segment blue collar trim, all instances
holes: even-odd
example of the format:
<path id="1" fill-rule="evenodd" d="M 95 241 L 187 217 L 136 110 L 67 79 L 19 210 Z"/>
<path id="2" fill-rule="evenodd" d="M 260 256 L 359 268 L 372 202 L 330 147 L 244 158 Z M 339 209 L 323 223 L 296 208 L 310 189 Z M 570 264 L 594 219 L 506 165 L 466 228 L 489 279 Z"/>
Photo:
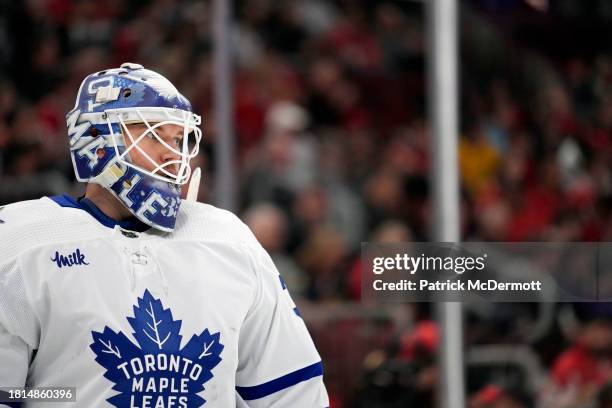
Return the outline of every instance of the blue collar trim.
<path id="1" fill-rule="evenodd" d="M 113 228 L 118 225 L 120 227 L 124 229 L 140 232 L 147 231 L 150 227 L 133 217 L 125 220 L 119 221 L 112 219 L 105 214 L 90 200 L 84 197 L 77 200 L 68 195 L 53 196 L 48 197 L 62 207 L 75 208 L 83 210 L 87 212 L 103 225 L 109 228 Z"/>

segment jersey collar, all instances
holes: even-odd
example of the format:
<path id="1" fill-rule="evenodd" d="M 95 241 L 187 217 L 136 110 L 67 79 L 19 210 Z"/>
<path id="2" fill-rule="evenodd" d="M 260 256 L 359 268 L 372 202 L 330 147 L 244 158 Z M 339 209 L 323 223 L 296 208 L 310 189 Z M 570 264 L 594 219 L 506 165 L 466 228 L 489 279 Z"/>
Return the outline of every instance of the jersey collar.
<path id="1" fill-rule="evenodd" d="M 68 195 L 65 194 L 61 195 L 48 197 L 62 207 L 75 208 L 83 210 L 87 212 L 103 225 L 110 228 L 114 228 L 118 226 L 124 229 L 140 232 L 144 232 L 151 227 L 143 223 L 134 217 L 120 221 L 115 220 L 109 217 L 105 214 L 90 200 L 84 197 L 79 198 L 78 200 Z"/>

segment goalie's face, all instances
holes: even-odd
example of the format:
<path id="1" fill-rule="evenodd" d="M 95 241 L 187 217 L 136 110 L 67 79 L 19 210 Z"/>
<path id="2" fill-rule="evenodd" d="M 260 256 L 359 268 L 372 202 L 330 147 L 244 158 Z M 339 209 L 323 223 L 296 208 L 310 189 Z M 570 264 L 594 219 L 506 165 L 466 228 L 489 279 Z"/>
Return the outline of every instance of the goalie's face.
<path id="1" fill-rule="evenodd" d="M 157 136 L 153 135 L 149 130 L 146 124 L 138 123 L 126 125 L 127 132 L 124 132 L 124 137 L 129 156 L 132 163 L 137 166 L 154 173 L 163 169 L 175 176 L 178 174 L 180 168 L 182 144 L 184 137 L 184 127 L 174 124 L 167 124 L 159 126 L 155 130 Z M 129 131 L 129 135 L 125 134 Z"/>
<path id="2" fill-rule="evenodd" d="M 119 161 L 129 166 L 146 173 L 156 179 L 179 185 L 185 184 L 191 175 L 190 160 L 197 155 L 199 141 L 201 137 L 201 131 L 196 125 L 199 120 L 197 116 L 190 113 L 180 113 L 184 118 L 181 122 L 175 118 L 158 122 L 148 121 L 141 113 L 137 112 L 145 121 L 119 122 L 125 149 L 118 157 Z M 121 113 L 117 116 L 122 117 Z"/>

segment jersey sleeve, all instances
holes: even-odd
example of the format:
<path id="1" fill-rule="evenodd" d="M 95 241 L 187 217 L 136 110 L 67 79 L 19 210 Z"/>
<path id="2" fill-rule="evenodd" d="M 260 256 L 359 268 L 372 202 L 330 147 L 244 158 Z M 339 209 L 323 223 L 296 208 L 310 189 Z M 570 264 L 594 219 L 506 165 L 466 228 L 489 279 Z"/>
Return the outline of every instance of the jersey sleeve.
<path id="1" fill-rule="evenodd" d="M 0 386 L 7 387 L 21 387 L 25 386 L 30 359 L 38 343 L 38 324 L 26 295 L 22 277 L 15 261 L 8 263 L 0 263 L 0 362 Z"/>
<path id="2" fill-rule="evenodd" d="M 329 406 L 328 398 L 323 381 L 323 368 L 320 356 L 316 350 L 305 324 L 293 302 L 281 276 L 266 251 L 260 246 L 249 250 L 254 270 L 257 277 L 257 291 L 252 305 L 240 330 L 238 357 L 238 367 L 236 375 L 237 406 L 244 406 L 253 408 L 266 407 L 304 407 L 323 408 Z"/>

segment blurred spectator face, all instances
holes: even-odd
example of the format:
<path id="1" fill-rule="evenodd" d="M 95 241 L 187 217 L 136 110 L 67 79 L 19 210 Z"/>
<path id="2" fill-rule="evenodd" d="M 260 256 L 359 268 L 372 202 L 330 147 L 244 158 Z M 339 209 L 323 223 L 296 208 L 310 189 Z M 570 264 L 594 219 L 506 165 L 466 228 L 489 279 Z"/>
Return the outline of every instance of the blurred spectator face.
<path id="1" fill-rule="evenodd" d="M 401 11 L 393 4 L 388 3 L 384 3 L 377 7 L 376 13 L 377 21 L 380 28 L 385 31 L 394 32 L 400 31 L 403 29 L 405 21 L 404 16 Z"/>
<path id="2" fill-rule="evenodd" d="M 568 114 L 572 109 L 571 102 L 565 88 L 560 85 L 556 84 L 550 86 L 544 90 L 541 96 L 543 100 L 541 105 L 545 114 L 551 115 L 550 119 Z"/>
<path id="3" fill-rule="evenodd" d="M 371 241 L 379 243 L 387 243 L 408 242 L 413 240 L 413 235 L 409 228 L 404 223 L 394 220 L 385 222 L 378 227 L 373 233 Z"/>
<path id="4" fill-rule="evenodd" d="M 12 127 L 17 131 L 18 139 L 23 140 L 23 139 L 40 140 L 45 137 L 44 126 L 36 112 L 35 107 L 23 107 L 19 112 Z"/>
<path id="5" fill-rule="evenodd" d="M 356 176 L 359 176 L 369 171 L 372 164 L 372 157 L 375 157 L 374 135 L 365 130 L 362 130 L 353 132 L 347 137 L 348 149 L 346 153 L 346 157 L 350 164 L 347 169 L 348 171 Z"/>
<path id="6" fill-rule="evenodd" d="M 321 93 L 326 93 L 336 83 L 340 80 L 341 73 L 340 68 L 337 62 L 331 59 L 324 59 L 322 58 L 314 62 L 310 68 L 309 77 L 310 83 L 314 90 Z"/>
<path id="7" fill-rule="evenodd" d="M 295 104 L 288 102 L 280 102 L 273 105 L 268 111 L 266 115 L 266 130 L 267 134 L 265 144 L 265 154 L 270 168 L 280 172 L 286 169 L 291 163 L 297 138 L 308 124 L 309 119 L 305 110 L 301 107 Z"/>
<path id="8" fill-rule="evenodd" d="M 281 172 L 289 166 L 291 159 L 291 153 L 294 142 L 292 132 L 277 132 L 268 135 L 265 147 L 266 166 L 275 171 Z"/>
<path id="9" fill-rule="evenodd" d="M 330 227 L 324 226 L 319 226 L 313 230 L 307 239 L 305 244 L 300 251 L 300 256 L 302 264 L 307 271 L 313 275 L 318 276 L 333 274 L 335 271 L 339 271 L 341 265 L 347 254 L 347 247 L 342 237 L 337 231 Z"/>
<path id="10" fill-rule="evenodd" d="M 58 64 L 59 58 L 59 45 L 57 40 L 53 38 L 45 39 L 38 47 L 33 57 L 33 63 L 35 67 L 41 70 L 46 70 L 55 69 Z"/>
<path id="11" fill-rule="evenodd" d="M 321 221 L 324 219 L 327 207 L 326 196 L 324 190 L 316 186 L 304 190 L 298 198 L 295 209 L 296 216 L 307 224 L 313 224 Z"/>
<path id="12" fill-rule="evenodd" d="M 356 86 L 351 82 L 344 80 L 342 80 L 335 83 L 329 91 L 329 97 L 332 104 L 338 112 L 346 112 L 357 104 L 359 100 L 359 92 Z"/>
<path id="13" fill-rule="evenodd" d="M 594 353 L 607 357 L 611 357 L 612 349 L 612 322 L 605 320 L 596 320 L 589 323 L 583 328 L 579 341 L 586 347 Z"/>
<path id="14" fill-rule="evenodd" d="M 387 147 L 384 156 L 385 156 L 384 165 L 391 170 L 398 174 L 417 174 L 421 168 L 423 160 L 419 151 L 413 143 L 411 143 L 407 137 L 402 136 L 392 140 Z"/>
<path id="15" fill-rule="evenodd" d="M 504 157 L 503 158 L 503 167 L 502 171 L 504 180 L 511 186 L 521 186 L 527 175 L 529 167 L 529 162 L 530 156 L 528 136 L 524 134 L 515 134 L 511 139 L 509 148 Z"/>
<path id="16" fill-rule="evenodd" d="M 338 177 L 342 178 L 348 171 L 346 149 L 344 143 L 337 137 L 333 137 L 336 135 L 326 135 L 325 139 L 324 139 L 319 152 L 319 166 L 321 174 L 323 174 L 327 176 Z"/>
<path id="17" fill-rule="evenodd" d="M 479 211 L 478 217 L 476 217 L 482 238 L 493 241 L 503 241 L 507 236 L 508 223 L 510 222 L 511 214 L 511 208 L 505 200 L 500 199 L 485 206 Z"/>
<path id="18" fill-rule="evenodd" d="M 379 173 L 371 177 L 366 184 L 364 194 L 369 204 L 376 208 L 383 209 L 392 214 L 396 212 L 402 200 L 402 187 L 399 177 L 389 172 L 379 172 Z"/>
<path id="19" fill-rule="evenodd" d="M 286 231 L 287 227 L 287 221 L 283 213 L 276 207 L 270 204 L 260 204 L 253 208 L 248 209 L 244 217 L 246 223 L 253 232 L 257 239 L 268 252 L 275 253 L 284 249 Z"/>

